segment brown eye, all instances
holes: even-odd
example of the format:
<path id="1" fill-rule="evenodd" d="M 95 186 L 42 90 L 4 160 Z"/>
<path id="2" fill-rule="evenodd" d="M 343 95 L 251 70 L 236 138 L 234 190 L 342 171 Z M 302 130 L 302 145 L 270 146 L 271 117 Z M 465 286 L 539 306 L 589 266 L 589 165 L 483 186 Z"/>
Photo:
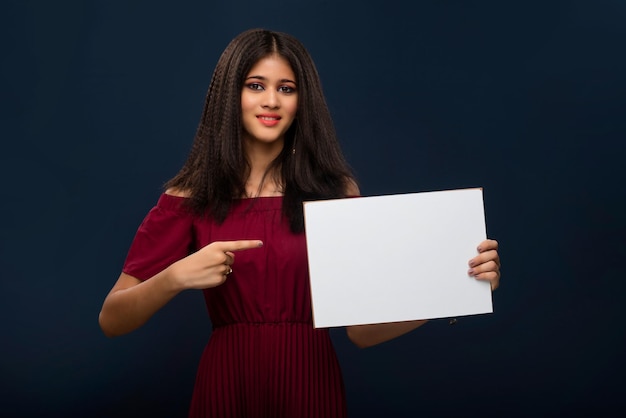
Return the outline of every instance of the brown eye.
<path id="1" fill-rule="evenodd" d="M 247 87 L 252 90 L 263 90 L 263 86 L 258 83 L 250 83 L 246 85 L 248 86 Z"/>
<path id="2" fill-rule="evenodd" d="M 283 93 L 293 93 L 297 90 L 295 88 L 288 86 L 281 86 L 280 88 L 279 86 L 279 91 Z"/>

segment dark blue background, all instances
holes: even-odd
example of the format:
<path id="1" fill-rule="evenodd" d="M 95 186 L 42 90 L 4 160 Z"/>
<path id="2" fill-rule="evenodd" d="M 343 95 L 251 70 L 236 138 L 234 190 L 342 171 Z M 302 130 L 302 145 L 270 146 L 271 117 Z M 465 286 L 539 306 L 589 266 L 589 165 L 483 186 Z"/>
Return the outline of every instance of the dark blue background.
<path id="1" fill-rule="evenodd" d="M 357 173 L 365 196 L 479 186 L 484 188 L 488 235 L 501 242 L 502 286 L 494 295 L 494 314 L 462 318 L 455 327 L 438 320 L 413 333 L 371 349 L 359 350 L 350 344 L 341 330 L 331 331 L 344 371 L 351 417 L 480 416 L 611 416 L 626 406 L 624 301 L 626 116 L 626 5 L 619 1 L 341 1 L 319 0 L 257 2 L 247 1 L 10 1 L 1 3 L 0 172 L 4 181 L 0 218 L 1 413 L 6 416 L 184 417 L 199 357 L 210 329 L 200 292 L 182 293 L 138 332 L 111 341 L 101 334 L 96 319 L 103 299 L 117 277 L 137 225 L 159 196 L 161 184 L 177 171 L 189 150 L 213 68 L 222 50 L 235 34 L 255 26 L 290 32 L 303 41 L 315 59 L 344 150 Z"/>

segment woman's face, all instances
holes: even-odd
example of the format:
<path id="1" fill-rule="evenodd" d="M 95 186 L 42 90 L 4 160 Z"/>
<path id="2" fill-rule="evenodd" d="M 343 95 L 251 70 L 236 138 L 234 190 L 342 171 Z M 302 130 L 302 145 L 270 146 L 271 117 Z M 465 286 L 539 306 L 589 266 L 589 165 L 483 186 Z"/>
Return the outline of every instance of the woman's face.
<path id="1" fill-rule="evenodd" d="M 277 55 L 272 55 L 261 59 L 252 67 L 245 79 L 241 95 L 242 117 L 244 132 L 244 140 L 249 144 L 265 144 L 282 148 L 284 144 L 284 135 L 294 120 L 297 112 L 298 95 L 295 75 L 288 62 L 283 58 Z"/>

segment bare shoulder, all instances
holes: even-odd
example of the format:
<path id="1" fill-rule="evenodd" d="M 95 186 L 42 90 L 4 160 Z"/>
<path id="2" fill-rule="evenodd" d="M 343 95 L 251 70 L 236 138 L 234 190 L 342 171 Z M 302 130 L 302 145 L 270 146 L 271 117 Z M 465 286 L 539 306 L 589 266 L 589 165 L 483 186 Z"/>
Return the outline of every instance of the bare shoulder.
<path id="1" fill-rule="evenodd" d="M 183 190 L 176 188 L 169 188 L 165 191 L 165 195 L 166 194 L 177 197 L 182 197 L 187 198 L 191 196 L 190 192 L 187 190 Z"/>
<path id="2" fill-rule="evenodd" d="M 346 196 L 360 196 L 360 191 L 355 179 L 351 178 L 347 178 L 349 179 L 346 179 L 346 188 L 345 192 Z"/>

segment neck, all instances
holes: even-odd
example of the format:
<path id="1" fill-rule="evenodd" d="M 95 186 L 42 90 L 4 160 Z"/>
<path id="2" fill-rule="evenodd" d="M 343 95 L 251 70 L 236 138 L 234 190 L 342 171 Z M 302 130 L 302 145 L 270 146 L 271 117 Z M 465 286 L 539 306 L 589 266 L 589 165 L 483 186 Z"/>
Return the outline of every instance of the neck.
<path id="1" fill-rule="evenodd" d="M 256 197 L 279 196 L 283 194 L 280 186 L 277 182 L 274 173 L 270 172 L 270 165 L 278 156 L 282 150 L 282 141 L 279 143 L 264 144 L 254 143 L 246 143 L 245 148 L 248 161 L 250 165 L 250 173 L 246 183 L 246 193 L 247 197 Z"/>

